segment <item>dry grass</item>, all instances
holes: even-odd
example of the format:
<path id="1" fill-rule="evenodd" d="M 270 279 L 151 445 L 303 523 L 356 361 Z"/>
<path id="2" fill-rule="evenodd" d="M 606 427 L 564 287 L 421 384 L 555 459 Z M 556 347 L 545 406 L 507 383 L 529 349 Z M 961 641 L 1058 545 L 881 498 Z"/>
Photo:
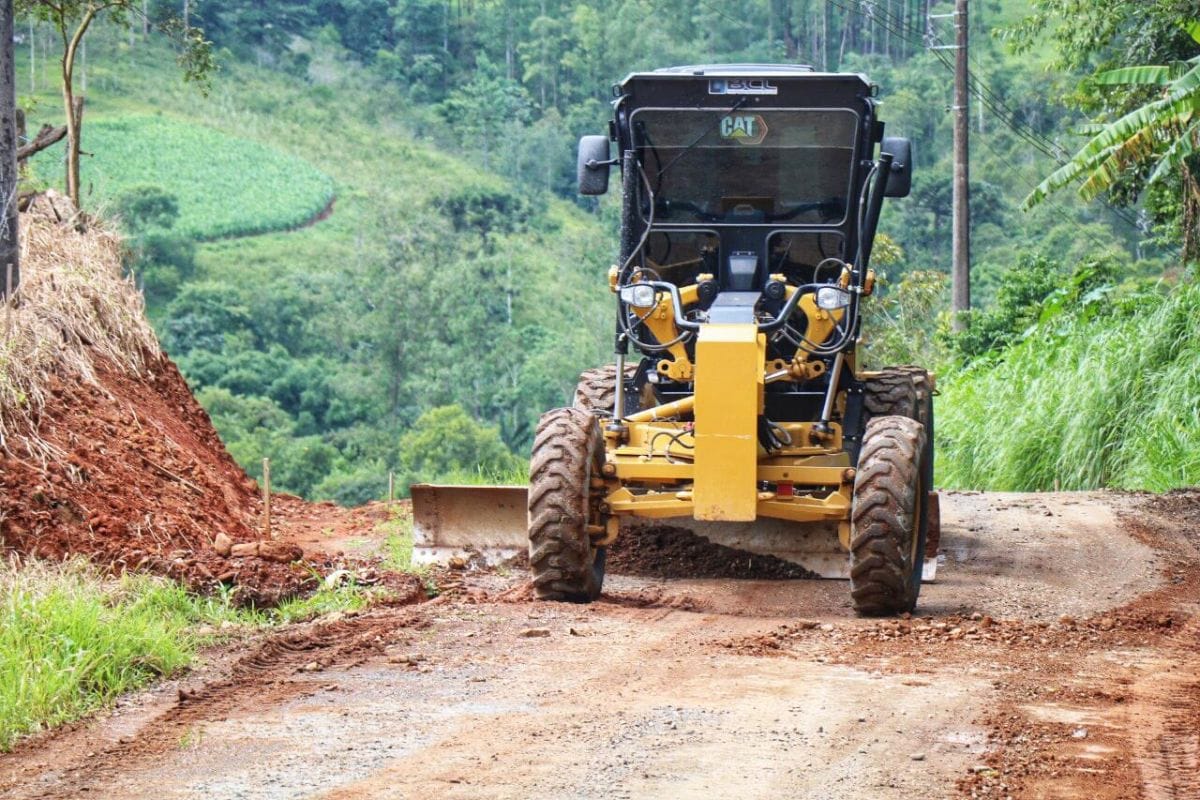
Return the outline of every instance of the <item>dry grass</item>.
<path id="1" fill-rule="evenodd" d="M 0 308 L 0 450 L 11 452 L 15 446 L 33 457 L 46 458 L 54 450 L 37 435 L 37 418 L 45 404 L 47 383 L 54 374 L 62 379 L 95 382 L 94 366 L 101 359 L 136 374 L 161 350 L 145 316 L 143 299 L 131 279 L 122 276 L 119 236 L 92 221 L 85 232 L 78 232 L 69 202 L 60 195 L 49 193 L 36 198 L 27 213 L 21 214 L 21 282 L 13 304 Z"/>

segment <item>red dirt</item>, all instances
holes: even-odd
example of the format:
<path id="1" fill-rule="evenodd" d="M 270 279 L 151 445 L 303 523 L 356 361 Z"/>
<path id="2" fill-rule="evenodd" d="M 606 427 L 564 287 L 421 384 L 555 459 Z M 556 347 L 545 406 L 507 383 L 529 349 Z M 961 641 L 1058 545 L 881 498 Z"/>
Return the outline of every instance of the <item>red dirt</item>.
<path id="1" fill-rule="evenodd" d="M 322 553 L 332 557 L 345 556 L 348 550 L 368 544 L 378 544 L 381 538 L 379 526 L 390 519 L 391 513 L 386 503 L 372 502 L 357 508 L 342 508 L 329 501 L 311 502 L 287 494 L 274 494 L 272 499 L 273 515 L 279 515 L 281 528 L 286 539 L 300 546 L 308 553 Z M 395 503 L 396 514 L 411 514 L 408 499 Z"/>
<path id="2" fill-rule="evenodd" d="M 81 555 L 116 571 L 137 570 L 170 576 L 202 592 L 221 584 L 232 585 L 239 602 L 268 606 L 314 587 L 322 574 L 337 565 L 325 554 L 306 563 L 256 557 L 222 557 L 212 547 L 217 534 L 224 534 L 235 544 L 258 540 L 262 504 L 255 484 L 226 452 L 205 411 L 198 405 L 174 364 L 162 355 L 148 359 L 148 375 L 137 378 L 102 362 L 96 364 L 97 386 L 75 377 L 52 379 L 46 408 L 38 423 L 40 436 L 67 456 L 41 465 L 25 452 L 0 453 L 0 551 L 52 560 Z M 294 527 L 303 528 L 313 509 L 320 509 L 328 528 L 346 511 L 281 496 L 274 522 L 278 534 L 287 542 Z M 284 547 L 284 560 L 300 550 Z"/>
<path id="3" fill-rule="evenodd" d="M 525 576 L 463 569 L 442 576 L 455 589 L 412 609 L 376 609 L 272 636 L 263 648 L 239 640 L 227 659 L 66 732 L 27 741 L 0 760 L 0 795 L 17 798 L 270 796 L 318 795 L 331 798 L 564 796 L 601 778 L 609 794 L 634 797 L 797 796 L 845 799 L 926 797 L 1094 800 L 1168 800 L 1200 797 L 1200 605 L 1200 551 L 1195 548 L 1200 492 L 1152 500 L 1115 495 L 948 496 L 947 564 L 915 616 L 899 620 L 855 619 L 842 583 L 825 581 L 649 580 L 621 576 L 598 602 L 585 606 L 532 602 Z M 319 537 L 327 507 L 304 505 Z"/>
<path id="4" fill-rule="evenodd" d="M 1197 657 L 1200 629 L 1196 603 L 1200 569 L 1196 556 L 1200 538 L 1200 490 L 1184 490 L 1142 499 L 1122 520 L 1134 536 L 1164 555 L 1163 585 L 1122 606 L 1082 619 L 1062 615 L 1055 623 L 959 614 L 875 621 L 848 628 L 802 620 L 766 632 L 719 641 L 717 647 L 747 655 L 787 657 L 820 652 L 826 662 L 899 675 L 958 668 L 965 673 L 986 669 L 1003 676 L 992 681 L 999 701 L 977 721 L 988 730 L 989 753 L 957 784 L 960 795 L 975 798 L 1061 797 L 1068 798 L 1200 798 L 1200 777 L 1196 731 L 1200 729 L 1200 661 Z M 1094 722 L 1038 718 L 1037 710 L 1083 710 L 1079 717 Z M 1082 759 L 1092 765 L 1083 778 L 1072 767 Z M 1136 750 L 1144 754 L 1138 759 L 1127 757 Z"/>

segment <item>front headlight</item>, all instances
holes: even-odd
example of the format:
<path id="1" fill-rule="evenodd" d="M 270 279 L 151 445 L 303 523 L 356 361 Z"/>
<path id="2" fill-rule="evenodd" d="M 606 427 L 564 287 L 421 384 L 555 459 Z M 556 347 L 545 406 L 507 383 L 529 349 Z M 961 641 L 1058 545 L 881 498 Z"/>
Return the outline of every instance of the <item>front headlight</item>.
<path id="1" fill-rule="evenodd" d="M 818 288 L 816 300 L 818 307 L 825 310 L 835 310 L 849 305 L 850 299 L 850 293 L 838 287 L 830 286 Z"/>
<path id="2" fill-rule="evenodd" d="M 636 308 L 649 308 L 656 305 L 656 290 L 653 286 L 643 283 L 637 283 L 620 288 L 620 299 L 627 304 Z"/>

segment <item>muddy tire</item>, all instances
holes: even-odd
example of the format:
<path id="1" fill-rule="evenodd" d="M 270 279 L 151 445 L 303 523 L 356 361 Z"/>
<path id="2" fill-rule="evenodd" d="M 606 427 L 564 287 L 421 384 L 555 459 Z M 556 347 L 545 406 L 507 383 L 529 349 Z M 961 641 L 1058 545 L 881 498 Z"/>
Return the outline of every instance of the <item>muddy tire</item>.
<path id="1" fill-rule="evenodd" d="M 580 375 L 573 400 L 573 408 L 589 411 L 597 415 L 611 416 L 615 403 L 615 384 L 616 366 L 614 364 L 587 370 Z M 632 377 L 635 371 L 633 368 L 625 368 L 626 378 Z"/>
<path id="2" fill-rule="evenodd" d="M 895 415 L 918 419 L 920 407 L 918 386 L 910 367 L 891 367 L 881 370 L 879 374 L 864 381 L 864 421 L 868 422 L 873 418 L 881 416 Z M 928 375 L 923 370 L 919 370 L 924 375 Z"/>
<path id="3" fill-rule="evenodd" d="M 910 417 L 922 423 L 926 430 L 925 451 L 923 458 L 923 486 L 926 492 L 934 492 L 934 407 L 935 381 L 926 369 L 913 365 L 886 367 L 878 378 L 867 379 L 864 396 L 864 420 L 868 422 L 872 417 L 893 414 Z M 936 557 L 940 539 L 940 517 L 936 503 L 936 496 L 927 501 L 930 535 L 928 539 L 929 547 L 929 557 Z M 911 381 L 911 395 L 907 382 Z"/>
<path id="4" fill-rule="evenodd" d="M 873 418 L 867 425 L 855 480 L 851 518 L 851 591 L 855 612 L 865 616 L 883 616 L 911 611 L 915 606 L 920 589 L 927 526 L 928 496 L 924 483 L 926 446 L 926 432 L 922 424 L 908 417 L 891 415 Z"/>
<path id="5" fill-rule="evenodd" d="M 596 418 L 591 412 L 574 408 L 551 410 L 541 417 L 536 431 L 531 460 L 528 506 L 529 554 L 535 595 L 541 599 L 589 603 L 600 595 L 604 577 L 605 549 L 592 546 L 588 525 L 599 520 L 597 505 L 599 497 L 593 494 L 590 480 L 602 464 L 603 442 Z"/>

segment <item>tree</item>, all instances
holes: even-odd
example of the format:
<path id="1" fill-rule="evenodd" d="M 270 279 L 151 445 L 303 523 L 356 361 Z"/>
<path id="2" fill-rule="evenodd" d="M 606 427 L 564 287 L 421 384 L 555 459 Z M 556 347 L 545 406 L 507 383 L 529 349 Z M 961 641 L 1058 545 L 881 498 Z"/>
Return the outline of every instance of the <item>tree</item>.
<path id="1" fill-rule="evenodd" d="M 504 445 L 497 428 L 483 424 L 473 418 L 457 404 L 430 409 L 420 416 L 409 431 L 402 436 L 399 442 L 401 463 L 409 479 L 432 480 L 469 476 L 473 474 L 500 475 L 518 468 L 521 462 Z"/>
<path id="2" fill-rule="evenodd" d="M 526 93 L 518 83 L 503 76 L 489 59 L 482 53 L 477 57 L 475 74 L 469 82 L 454 90 L 440 106 L 441 113 L 467 143 L 474 144 L 482 154 L 484 169 L 491 169 L 490 156 L 502 128 L 509 122 L 527 122 L 530 115 L 530 106 Z"/>
<path id="3" fill-rule="evenodd" d="M 194 273 L 196 244 L 192 238 L 172 229 L 179 216 L 177 198 L 159 186 L 133 186 L 114 197 L 114 206 L 126 234 L 126 266 L 140 278 L 145 296 L 156 299 L 170 300 L 183 282 L 190 279 Z"/>
<path id="4" fill-rule="evenodd" d="M 68 138 L 66 180 L 67 193 L 76 208 L 80 208 L 80 164 L 82 123 L 84 96 L 76 94 L 74 80 L 77 55 L 86 35 L 95 21 L 103 16 L 121 27 L 131 27 L 133 15 L 142 13 L 137 0 L 16 0 L 16 10 L 52 25 L 61 39 L 62 50 L 60 78 Z M 210 43 L 205 39 L 202 31 L 175 19 L 171 19 L 157 26 L 180 46 L 178 59 L 185 80 L 197 83 L 206 88 L 206 81 L 215 66 Z"/>
<path id="5" fill-rule="evenodd" d="M 15 123 L 15 82 L 13 44 L 13 0 L 1 0 L 0 5 L 0 42 L 4 43 L 0 51 L 0 211 L 3 217 L 0 221 L 0 295 L 8 302 L 13 301 L 7 295 L 10 281 L 15 288 L 19 279 L 17 207 L 18 193 L 17 149 L 18 145 Z M 8 278 L 10 266 L 12 279 Z"/>
<path id="6" fill-rule="evenodd" d="M 1200 249 L 1200 188 L 1195 175 L 1200 155 L 1200 55 L 1168 65 L 1124 67 L 1097 73 L 1092 80 L 1096 85 L 1154 87 L 1157 96 L 1102 127 L 1074 157 L 1040 183 L 1026 199 L 1027 206 L 1040 202 L 1051 192 L 1084 178 L 1079 190 L 1080 196 L 1089 201 L 1112 187 L 1128 172 L 1148 171 L 1147 187 L 1177 173 L 1181 177 L 1183 200 L 1184 260 L 1195 257 Z M 1200 20 L 1187 25 L 1191 36 L 1200 45 Z"/>
<path id="7" fill-rule="evenodd" d="M 1039 48 L 1046 39 L 1053 43 L 1055 59 L 1050 68 L 1087 75 L 1063 99 L 1089 115 L 1097 124 L 1084 129 L 1090 140 L 1102 135 L 1103 127 L 1136 112 L 1139 108 L 1163 97 L 1165 86 L 1148 83 L 1113 82 L 1117 76 L 1096 77 L 1135 65 L 1177 65 L 1196 55 L 1196 40 L 1188 31 L 1197 18 L 1195 0 L 1031 0 L 1032 15 L 1004 34 L 1016 45 L 1017 52 Z M 1114 171 L 1111 180 L 1100 189 L 1111 205 L 1124 206 L 1140 203 L 1159 233 L 1158 241 L 1173 243 L 1195 237 L 1187 233 L 1191 194 L 1183 165 L 1148 183 L 1158 161 L 1153 153 L 1160 152 L 1145 134 L 1130 143 L 1136 146 L 1123 152 L 1125 156 L 1137 156 Z M 1054 181 L 1046 182 L 1027 198 L 1027 206 L 1041 201 L 1064 175 L 1060 173 Z M 1090 169 L 1076 176 L 1088 180 Z"/>

